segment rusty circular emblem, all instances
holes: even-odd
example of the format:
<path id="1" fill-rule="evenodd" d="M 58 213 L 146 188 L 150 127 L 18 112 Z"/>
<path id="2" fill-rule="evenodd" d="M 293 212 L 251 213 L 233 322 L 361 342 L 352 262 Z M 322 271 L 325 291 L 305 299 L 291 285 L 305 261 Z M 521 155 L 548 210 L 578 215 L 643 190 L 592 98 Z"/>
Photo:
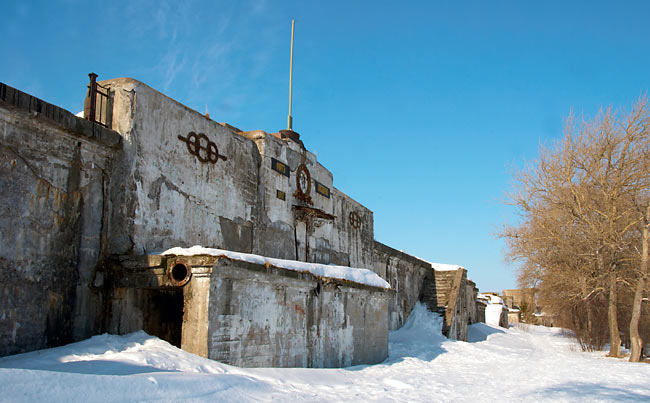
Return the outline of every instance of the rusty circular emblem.
<path id="1" fill-rule="evenodd" d="M 310 195 L 311 189 L 311 176 L 305 164 L 301 164 L 297 169 L 296 174 L 296 192 L 294 193 L 294 197 L 308 204 L 312 204 L 312 200 Z"/>
<path id="2" fill-rule="evenodd" d="M 178 136 L 179 140 L 185 142 L 189 153 L 197 157 L 200 162 L 204 163 L 208 162 L 214 164 L 220 159 L 227 160 L 225 156 L 219 154 L 218 146 L 213 142 L 203 133 L 189 132 L 187 137 Z"/>
<path id="3" fill-rule="evenodd" d="M 351 226 L 356 229 L 359 229 L 361 225 L 361 218 L 357 212 L 353 211 L 349 213 L 349 221 Z"/>
<path id="4" fill-rule="evenodd" d="M 302 193 L 307 195 L 310 194 L 311 188 L 311 177 L 309 172 L 305 164 L 301 164 L 297 169 L 296 178 L 296 185 L 298 190 Z"/>

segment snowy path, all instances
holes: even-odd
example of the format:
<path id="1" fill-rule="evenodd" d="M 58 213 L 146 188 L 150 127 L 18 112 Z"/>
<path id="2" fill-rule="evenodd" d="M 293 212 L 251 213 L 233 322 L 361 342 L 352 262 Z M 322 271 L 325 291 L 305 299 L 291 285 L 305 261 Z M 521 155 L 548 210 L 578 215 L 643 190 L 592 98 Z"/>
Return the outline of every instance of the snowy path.
<path id="1" fill-rule="evenodd" d="M 278 401 L 496 401 L 650 401 L 650 365 L 629 363 L 607 358 L 602 354 L 581 354 L 576 344 L 559 333 L 559 329 L 532 327 L 526 329 L 499 329 L 482 324 L 472 326 L 470 333 L 471 343 L 452 341 L 440 336 L 440 318 L 418 306 L 403 329 L 391 333 L 390 356 L 383 364 L 342 369 L 246 369 L 233 367 L 191 355 L 142 332 L 120 337 L 104 335 L 63 347 L 8 357 L 0 359 L 0 401 L 7 401 Z"/>

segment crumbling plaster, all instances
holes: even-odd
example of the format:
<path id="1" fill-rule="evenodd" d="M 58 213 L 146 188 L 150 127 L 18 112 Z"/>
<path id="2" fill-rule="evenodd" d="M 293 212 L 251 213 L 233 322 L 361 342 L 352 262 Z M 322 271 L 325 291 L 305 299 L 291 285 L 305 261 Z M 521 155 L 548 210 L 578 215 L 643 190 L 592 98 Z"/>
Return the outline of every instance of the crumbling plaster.
<path id="1" fill-rule="evenodd" d="M 302 143 L 287 139 L 281 139 L 261 131 L 239 133 L 215 122 L 135 80 L 123 78 L 100 82 L 113 92 L 113 127 L 124 136 L 124 150 L 116 166 L 116 175 L 127 183 L 113 183 L 113 210 L 111 242 L 114 253 L 147 253 L 175 246 L 191 246 L 197 244 L 273 257 L 323 263 L 332 263 L 371 268 L 373 261 L 373 221 L 372 212 L 333 187 L 333 176 Z M 192 132 L 206 134 L 226 160 L 219 159 L 215 164 L 201 162 L 188 152 L 187 143 L 178 139 Z M 311 179 L 310 203 L 297 199 L 296 171 L 303 164 L 308 169 Z M 334 218 L 315 218 L 305 222 L 296 212 L 296 206 L 304 206 L 318 210 Z M 353 211 L 361 216 L 361 224 L 357 229 L 350 225 L 348 216 Z M 273 159 L 285 164 L 289 172 L 285 176 L 272 168 Z M 328 189 L 329 197 L 316 192 L 317 182 Z M 278 191 L 284 192 L 284 201 L 278 197 Z"/>
<path id="2" fill-rule="evenodd" d="M 104 253 L 107 221 L 105 212 L 108 208 L 106 197 L 112 158 L 121 141 L 118 134 L 76 117 L 66 111 L 0 83 L 0 187 L 3 191 L 0 201 L 0 265 L 4 275 L 0 287 L 0 356 L 78 340 L 95 334 L 97 325 L 101 321 L 103 297 L 98 287 L 103 280 L 97 276 L 97 267 Z"/>
<path id="3" fill-rule="evenodd" d="M 252 142 L 240 136 L 236 136 L 228 129 L 135 80 L 123 78 L 101 82 L 114 93 L 113 127 L 125 137 L 123 155 L 116 163 L 116 176 L 124 179 L 124 183 L 115 180 L 112 193 L 114 210 L 112 216 L 111 245 L 114 253 L 148 253 L 176 246 L 217 245 L 231 250 L 251 252 L 253 247 L 253 228 L 258 216 L 257 191 L 257 172 L 260 160 L 256 147 Z M 203 163 L 188 151 L 187 143 L 178 137 L 187 138 L 190 132 L 206 134 L 226 160 L 219 159 L 215 164 Z"/>

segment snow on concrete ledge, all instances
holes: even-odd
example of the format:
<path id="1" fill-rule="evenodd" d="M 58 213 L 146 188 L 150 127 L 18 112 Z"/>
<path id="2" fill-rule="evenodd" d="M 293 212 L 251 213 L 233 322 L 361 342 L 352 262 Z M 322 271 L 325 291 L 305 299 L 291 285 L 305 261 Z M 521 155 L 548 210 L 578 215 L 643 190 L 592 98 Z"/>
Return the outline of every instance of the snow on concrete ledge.
<path id="1" fill-rule="evenodd" d="M 154 253 L 164 255 L 187 256 L 201 255 L 218 256 L 222 256 L 234 260 L 263 265 L 267 265 L 288 270 L 302 272 L 308 272 L 315 276 L 345 280 L 379 288 L 390 289 L 389 283 L 384 280 L 371 270 L 365 269 L 315 263 L 311 263 L 289 260 L 270 258 L 257 255 L 204 247 L 196 245 L 190 248 L 175 247 L 160 253 Z"/>
<path id="2" fill-rule="evenodd" d="M 466 270 L 463 266 L 457 265 L 446 264 L 430 262 L 426 260 L 414 255 L 402 250 L 399 251 L 403 253 L 428 264 L 435 270 L 440 271 L 456 271 L 459 269 L 464 269 Z"/>
<path id="3" fill-rule="evenodd" d="M 438 271 L 456 271 L 460 269 L 464 269 L 464 267 L 463 266 L 448 264 L 437 263 L 429 262 L 434 269 Z"/>

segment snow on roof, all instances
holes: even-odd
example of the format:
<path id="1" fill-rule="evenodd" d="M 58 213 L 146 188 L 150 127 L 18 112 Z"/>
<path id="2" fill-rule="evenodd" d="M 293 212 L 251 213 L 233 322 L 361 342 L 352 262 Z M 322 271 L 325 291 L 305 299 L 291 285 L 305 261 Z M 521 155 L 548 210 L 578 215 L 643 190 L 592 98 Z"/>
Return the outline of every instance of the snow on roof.
<path id="1" fill-rule="evenodd" d="M 464 267 L 463 266 L 448 264 L 436 263 L 430 262 L 430 263 L 435 270 L 442 271 L 455 271 L 460 269 L 464 269 Z"/>
<path id="2" fill-rule="evenodd" d="M 462 266 L 456 265 L 445 264 L 430 262 L 415 255 L 409 253 L 402 250 L 400 250 L 400 252 L 413 257 L 429 264 L 436 270 L 441 271 L 455 271 L 459 269 L 466 269 Z"/>
<path id="3" fill-rule="evenodd" d="M 489 304 L 499 304 L 503 305 L 503 301 L 501 297 L 495 295 L 482 293 L 478 293 L 477 295 L 477 299 L 481 299 L 485 300 L 489 302 Z"/>
<path id="4" fill-rule="evenodd" d="M 324 277 L 345 280 L 376 287 L 387 289 L 391 288 L 389 283 L 384 280 L 371 270 L 344 266 L 329 265 L 316 263 L 311 263 L 289 260 L 270 258 L 252 254 L 243 253 L 211 248 L 205 248 L 199 245 L 188 248 L 175 247 L 157 254 L 166 255 L 187 256 L 200 255 L 223 256 L 233 260 L 237 260 L 262 265 L 268 265 L 289 270 L 301 272 L 308 272 L 318 277 Z"/>

